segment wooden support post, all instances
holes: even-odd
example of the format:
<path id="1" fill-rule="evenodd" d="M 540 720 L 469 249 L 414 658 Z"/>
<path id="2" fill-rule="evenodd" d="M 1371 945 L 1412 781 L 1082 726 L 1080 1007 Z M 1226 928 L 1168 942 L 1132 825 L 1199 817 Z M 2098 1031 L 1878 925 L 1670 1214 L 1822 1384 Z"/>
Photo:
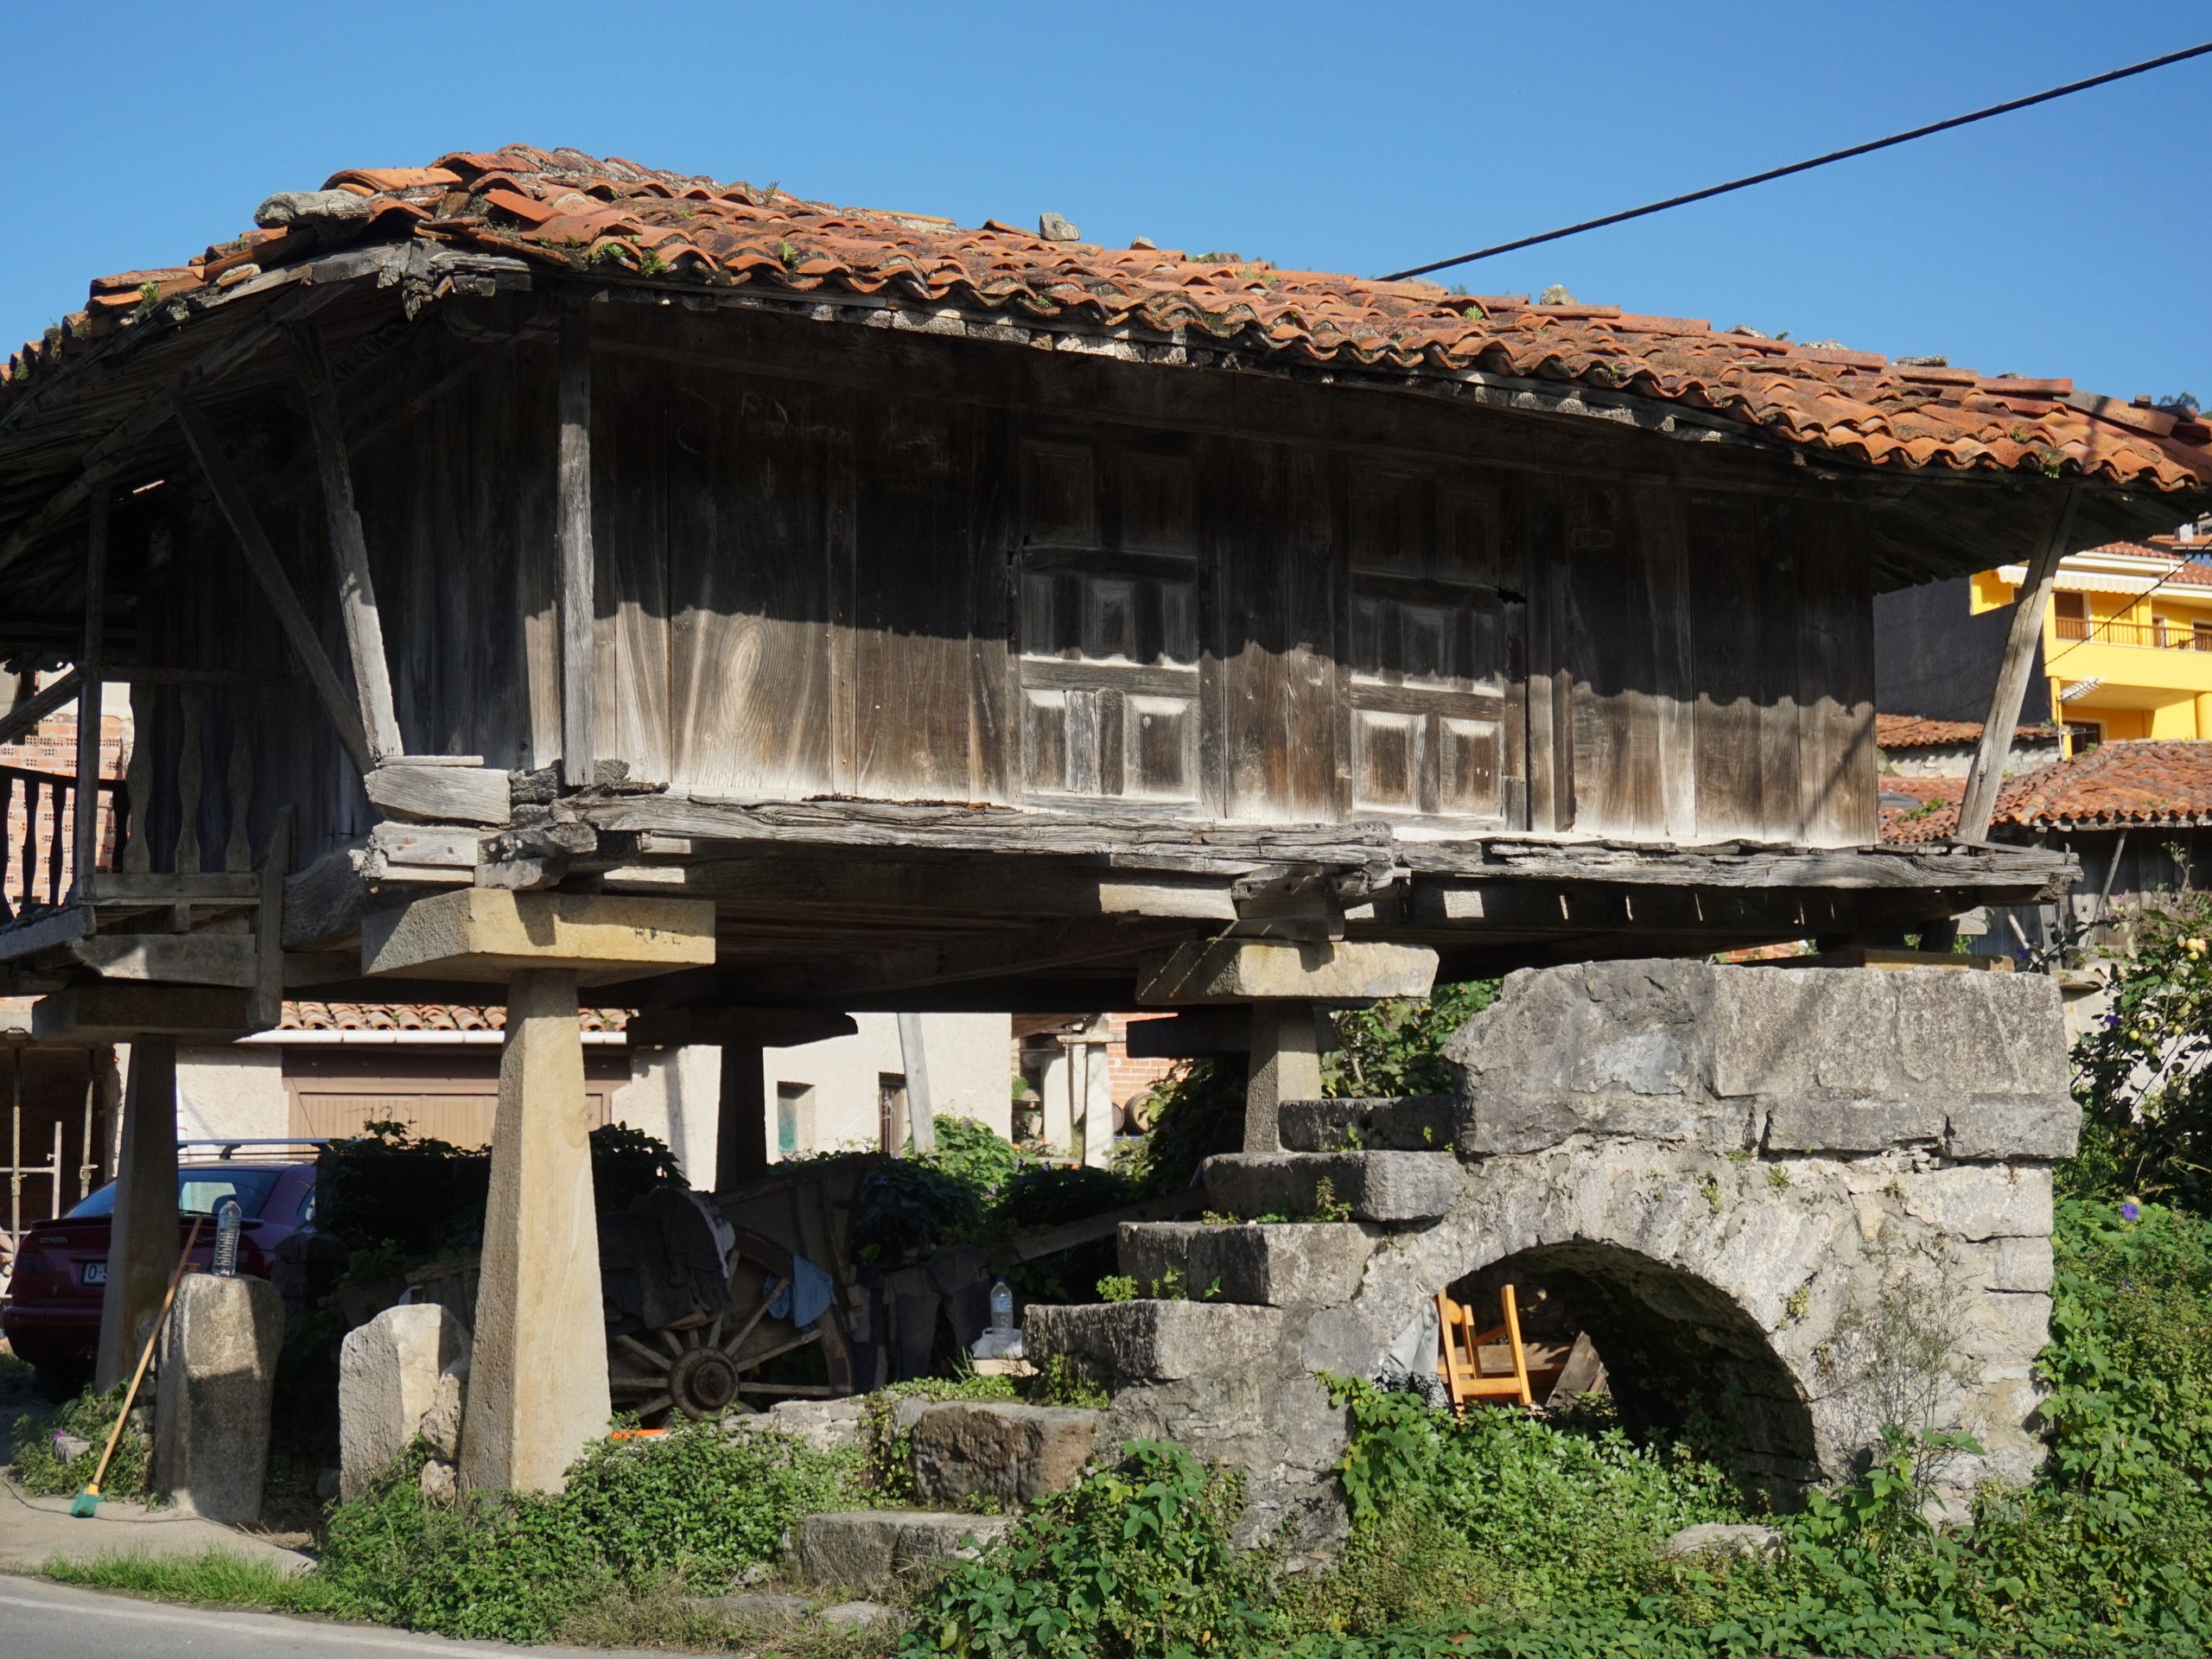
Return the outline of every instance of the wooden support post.
<path id="1" fill-rule="evenodd" d="M 126 1376 L 144 1339 L 144 1328 L 156 1317 L 180 1248 L 176 1132 L 176 1041 L 174 1036 L 142 1033 L 132 1039 L 118 1152 L 118 1188 L 112 1217 L 94 1383 L 103 1392 Z"/>
<path id="2" fill-rule="evenodd" d="M 1322 1090 L 1313 1004 L 1302 1001 L 1268 1001 L 1252 1004 L 1252 1035 L 1243 1150 L 1248 1154 L 1280 1152 L 1279 1110 L 1283 1101 L 1319 1098 Z"/>
<path id="3" fill-rule="evenodd" d="M 73 667 L 41 690 L 0 713 L 0 743 L 12 743 L 50 714 L 77 698 L 83 681 L 80 672 Z"/>
<path id="4" fill-rule="evenodd" d="M 279 810 L 259 875 L 259 895 L 256 915 L 256 981 L 249 999 L 247 1016 L 252 1030 L 271 1030 L 280 1024 L 283 995 L 283 916 L 285 880 L 291 865 L 295 810 L 289 804 Z"/>
<path id="5" fill-rule="evenodd" d="M 205 415 L 190 398 L 180 394 L 174 398 L 174 410 L 188 443 L 244 552 L 247 563 L 276 612 L 289 643 L 300 657 L 353 761 L 365 776 L 376 765 L 359 713 L 343 686 L 238 480 L 235 476 Z"/>
<path id="6" fill-rule="evenodd" d="M 932 1154 L 935 1150 L 933 1104 L 930 1089 L 921 1014 L 904 1012 L 898 1016 L 902 1070 L 906 1079 L 911 1141 L 917 1154 Z"/>
<path id="7" fill-rule="evenodd" d="M 2036 645 L 2040 639 L 2055 579 L 2072 535 L 2081 486 L 2069 486 L 2059 507 L 2056 523 L 2046 544 L 2030 563 L 2016 604 L 1990 705 L 1963 793 L 1955 838 L 1963 842 L 1986 841 L 1993 817 L 2005 761 L 2020 714 Z"/>
<path id="8" fill-rule="evenodd" d="M 611 1415 L 575 970 L 534 967 L 510 977 L 471 1370 L 461 1449 L 462 1478 L 474 1488 L 556 1491 L 587 1442 L 605 1433 Z"/>
<path id="9" fill-rule="evenodd" d="M 595 582 L 591 496 L 591 410 L 588 315 L 578 308 L 563 315 L 560 346 L 556 505 L 560 579 L 560 675 L 562 695 L 563 779 L 571 788 L 588 786 L 594 778 Z"/>
<path id="10" fill-rule="evenodd" d="M 99 854 L 99 791 L 102 735 L 105 588 L 108 543 L 109 493 L 105 486 L 94 486 L 91 495 L 86 557 L 83 646 L 79 663 L 78 725 L 75 764 L 75 814 L 72 854 L 72 890 L 78 894 L 89 893 Z"/>
<path id="11" fill-rule="evenodd" d="M 355 504 L 343 427 L 332 376 L 318 327 L 303 322 L 292 329 L 314 441 L 360 717 L 371 757 L 378 766 L 399 758 L 403 748 L 364 531 Z"/>
<path id="12" fill-rule="evenodd" d="M 721 1076 L 714 1190 L 724 1192 L 767 1173 L 766 1105 L 762 1042 L 741 1039 L 725 1039 L 721 1046 Z"/>

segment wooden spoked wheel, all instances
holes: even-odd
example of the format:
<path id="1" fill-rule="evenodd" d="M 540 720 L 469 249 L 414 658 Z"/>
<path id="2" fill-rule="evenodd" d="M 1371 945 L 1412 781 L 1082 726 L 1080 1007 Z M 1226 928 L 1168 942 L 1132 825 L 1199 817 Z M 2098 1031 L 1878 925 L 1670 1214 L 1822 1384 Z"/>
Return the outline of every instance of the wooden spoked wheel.
<path id="1" fill-rule="evenodd" d="M 770 1309 L 794 1277 L 791 1252 L 764 1236 L 741 1230 L 729 1281 L 729 1306 L 712 1315 L 699 1312 L 653 1332 L 614 1337 L 610 1344 L 609 1390 L 615 1408 L 632 1411 L 646 1424 L 664 1423 L 676 1417 L 695 1421 L 732 1409 L 759 1411 L 779 1398 L 835 1398 L 852 1393 L 849 1354 L 835 1300 L 811 1327 L 794 1324 L 791 1302 L 779 1316 Z M 763 1374 L 777 1361 L 807 1350 L 818 1350 L 824 1382 L 770 1381 Z"/>

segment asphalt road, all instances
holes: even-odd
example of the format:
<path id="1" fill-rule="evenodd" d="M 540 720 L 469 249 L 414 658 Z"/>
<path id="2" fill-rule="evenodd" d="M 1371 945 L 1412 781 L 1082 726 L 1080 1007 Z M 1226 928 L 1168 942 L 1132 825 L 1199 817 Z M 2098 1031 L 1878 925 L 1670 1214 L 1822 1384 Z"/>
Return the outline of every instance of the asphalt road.
<path id="1" fill-rule="evenodd" d="M 523 1649 L 496 1643 L 461 1642 L 371 1625 L 326 1624 L 276 1615 L 184 1608 L 11 1576 L 0 1576 L 0 1659 L 136 1659 L 175 1655 L 225 1656 L 225 1659 L 287 1659 L 298 1655 L 320 1659 L 381 1659 L 381 1656 L 453 1656 L 473 1652 L 553 1656 L 574 1654 L 587 1659 L 626 1659 L 623 1655 L 605 1649 L 582 1650 L 550 1647 Z"/>

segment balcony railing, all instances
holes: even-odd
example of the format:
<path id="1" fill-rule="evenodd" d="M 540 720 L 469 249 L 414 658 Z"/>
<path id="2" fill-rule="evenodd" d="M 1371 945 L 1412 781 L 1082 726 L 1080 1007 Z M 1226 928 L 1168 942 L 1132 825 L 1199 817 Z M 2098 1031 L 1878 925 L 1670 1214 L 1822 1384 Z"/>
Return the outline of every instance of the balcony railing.
<path id="1" fill-rule="evenodd" d="M 0 765 L 0 925 L 60 906 L 72 887 L 71 855 L 74 840 L 76 782 L 73 777 Z M 101 850 L 111 861 L 127 836 L 128 791 L 119 781 L 102 779 L 98 791 L 109 798 L 106 821 L 102 826 Z"/>
<path id="2" fill-rule="evenodd" d="M 2054 619 L 2056 638 L 2062 641 L 2108 644 L 2154 649 L 2212 652 L 2212 622 L 2176 623 L 2142 623 L 2059 617 Z"/>

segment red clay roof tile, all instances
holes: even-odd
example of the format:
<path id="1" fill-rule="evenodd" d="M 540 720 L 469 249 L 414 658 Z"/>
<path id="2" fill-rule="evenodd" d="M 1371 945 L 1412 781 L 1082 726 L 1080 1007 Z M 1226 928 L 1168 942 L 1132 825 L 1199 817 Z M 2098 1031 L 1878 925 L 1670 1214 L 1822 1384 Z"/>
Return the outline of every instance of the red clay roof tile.
<path id="1" fill-rule="evenodd" d="M 1993 828 L 2009 827 L 2038 832 L 2145 826 L 2181 827 L 2212 823 L 2212 741 L 2144 741 L 2108 743 L 2080 756 L 2009 779 L 2001 786 Z M 1955 833 L 1963 779 L 1883 777 L 1883 792 L 1912 796 L 1922 806 L 1884 809 L 1881 836 L 1886 842 L 1920 843 L 1948 840 Z"/>
<path id="2" fill-rule="evenodd" d="M 1884 751 L 1978 743 L 1982 732 L 1983 722 L 1936 719 L 1910 715 L 1880 714 L 1876 715 L 1876 745 Z M 2052 726 L 2024 725 L 2015 728 L 2015 741 L 2046 741 L 2057 738 L 2059 729 Z"/>
<path id="3" fill-rule="evenodd" d="M 626 270 L 665 282 L 753 288 L 785 296 L 859 294 L 914 310 L 999 310 L 1080 331 L 1211 340 L 1320 364 L 1558 380 L 1707 410 L 1787 442 L 1885 466 L 2082 475 L 2179 493 L 2212 487 L 2212 426 L 2075 393 L 2070 381 L 1982 377 L 1974 371 L 1716 330 L 1702 321 L 1643 315 L 1598 305 L 1532 306 L 1524 296 L 1454 295 L 1433 283 L 1278 270 L 1266 261 L 1046 240 L 1033 231 L 994 219 L 972 231 L 925 214 L 832 207 L 772 189 L 656 170 L 626 160 L 512 144 L 493 153 L 452 152 L 426 168 L 346 169 L 325 187 L 372 191 L 376 205 L 361 237 L 410 235 L 620 278 Z M 130 273 L 95 283 L 94 336 L 123 326 L 143 282 L 160 281 L 165 299 L 201 279 L 182 270 Z M 74 340 L 68 331 L 29 346 L 0 381 L 0 408 L 29 371 L 70 354 Z M 312 251 L 313 238 L 251 244 L 253 261 L 267 271 Z"/>

